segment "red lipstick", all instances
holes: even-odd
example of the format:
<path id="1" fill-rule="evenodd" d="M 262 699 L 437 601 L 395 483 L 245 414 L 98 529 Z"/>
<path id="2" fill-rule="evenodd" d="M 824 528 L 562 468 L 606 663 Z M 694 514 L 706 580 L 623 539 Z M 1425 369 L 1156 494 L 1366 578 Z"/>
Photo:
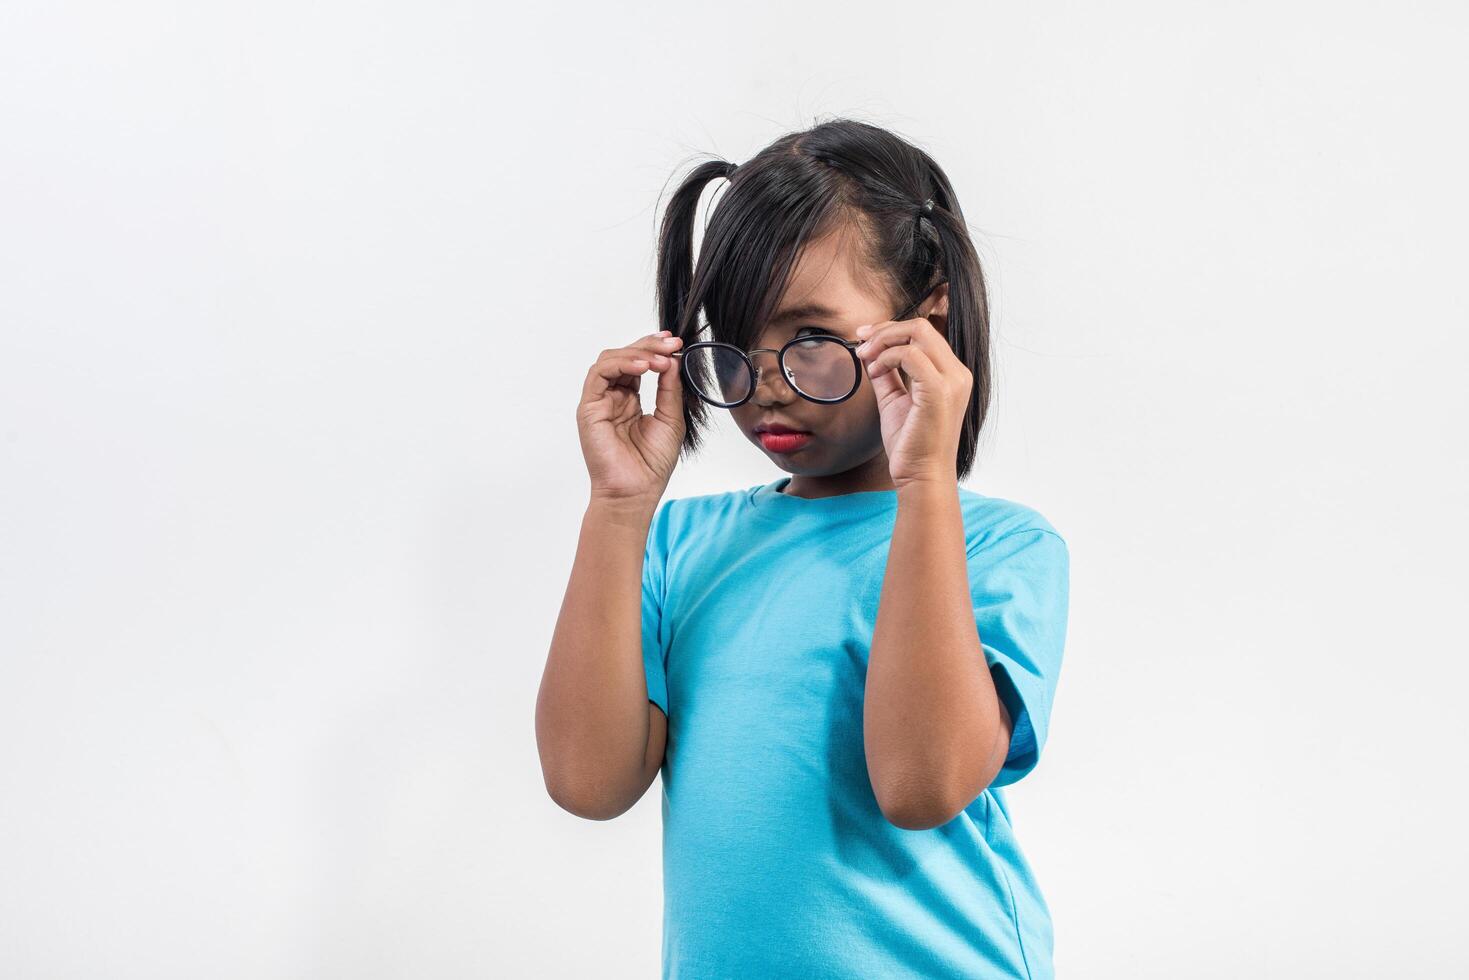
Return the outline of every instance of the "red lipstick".
<path id="1" fill-rule="evenodd" d="M 778 423 L 771 422 L 758 424 L 755 430 L 763 446 L 771 452 L 782 454 L 793 452 L 807 445 L 812 439 L 812 433 Z"/>
<path id="2" fill-rule="evenodd" d="M 763 447 L 772 452 L 782 454 L 793 452 L 803 447 L 811 441 L 811 435 L 806 433 L 792 434 L 778 434 L 770 432 L 761 432 L 760 437 Z"/>

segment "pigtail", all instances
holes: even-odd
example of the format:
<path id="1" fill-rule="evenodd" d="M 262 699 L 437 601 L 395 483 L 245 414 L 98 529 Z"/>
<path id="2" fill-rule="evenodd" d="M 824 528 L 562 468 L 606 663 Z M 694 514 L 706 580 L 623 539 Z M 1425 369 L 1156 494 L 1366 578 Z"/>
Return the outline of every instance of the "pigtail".
<path id="1" fill-rule="evenodd" d="M 672 197 L 665 211 L 658 238 L 656 282 L 659 328 L 669 330 L 672 336 L 684 338 L 686 347 L 694 338 L 702 283 L 696 282 L 694 259 L 695 221 L 698 203 L 707 184 L 714 179 L 732 176 L 737 164 L 716 160 L 701 164 L 686 176 Z M 699 448 L 702 425 L 708 414 L 708 407 L 697 397 L 686 397 L 684 401 L 685 428 L 684 453 L 691 453 Z"/>
<path id="2" fill-rule="evenodd" d="M 988 412 L 992 388 L 992 374 L 990 358 L 990 314 L 988 293 L 980 260 L 961 210 L 945 175 L 933 166 L 928 175 L 933 187 L 933 209 L 921 211 L 920 223 L 929 224 L 937 235 L 944 275 L 949 284 L 949 306 L 946 337 L 957 357 L 971 369 L 973 380 L 969 405 L 964 418 L 957 455 L 958 479 L 965 479 L 977 455 L 978 438 Z"/>

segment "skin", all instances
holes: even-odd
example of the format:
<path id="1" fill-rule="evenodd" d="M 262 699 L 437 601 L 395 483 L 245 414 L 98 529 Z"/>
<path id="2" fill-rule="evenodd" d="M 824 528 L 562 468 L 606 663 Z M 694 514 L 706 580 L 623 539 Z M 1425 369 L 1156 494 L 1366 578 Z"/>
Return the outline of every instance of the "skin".
<path id="1" fill-rule="evenodd" d="M 956 468 L 958 440 L 973 378 L 942 336 L 948 310 L 947 284 L 937 288 L 909 321 L 886 320 L 898 306 L 861 264 L 854 237 L 844 230 L 807 244 L 794 270 L 780 307 L 819 303 L 837 315 L 770 327 L 755 346 L 773 348 L 812 328 L 866 344 L 857 352 L 864 369 L 857 393 L 834 406 L 800 398 L 780 377 L 772 354 L 757 355 L 762 377 L 753 396 L 730 413 L 747 438 L 792 477 L 784 492 L 810 498 L 874 490 L 897 490 L 898 506 L 869 658 L 864 701 L 864 750 L 877 803 L 887 820 L 904 829 L 923 830 L 947 823 L 978 796 L 999 773 L 1011 738 L 1011 721 L 998 697 L 983 655 L 971 604 Z M 564 810 L 593 819 L 610 819 L 632 806 L 657 776 L 666 747 L 666 717 L 648 700 L 641 658 L 641 573 L 648 528 L 678 457 L 683 432 L 681 379 L 673 356 L 682 342 L 655 334 L 601 353 L 588 375 L 578 412 L 579 432 L 592 486 L 569 582 L 551 645 L 536 710 L 537 738 L 547 790 Z M 754 427 L 771 420 L 814 433 L 807 445 L 788 454 L 765 450 Z M 655 412 L 642 414 L 635 386 L 650 369 L 658 378 Z"/>

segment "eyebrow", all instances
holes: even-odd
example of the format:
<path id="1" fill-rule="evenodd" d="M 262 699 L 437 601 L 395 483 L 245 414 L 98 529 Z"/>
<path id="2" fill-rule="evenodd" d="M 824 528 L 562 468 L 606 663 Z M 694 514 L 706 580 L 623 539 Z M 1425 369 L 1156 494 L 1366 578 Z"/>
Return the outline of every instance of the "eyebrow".
<path id="1" fill-rule="evenodd" d="M 819 319 L 828 320 L 840 317 L 839 312 L 819 304 L 808 303 L 787 308 L 775 314 L 769 321 L 769 326 L 774 327 L 786 326 L 798 320 L 811 319 Z"/>

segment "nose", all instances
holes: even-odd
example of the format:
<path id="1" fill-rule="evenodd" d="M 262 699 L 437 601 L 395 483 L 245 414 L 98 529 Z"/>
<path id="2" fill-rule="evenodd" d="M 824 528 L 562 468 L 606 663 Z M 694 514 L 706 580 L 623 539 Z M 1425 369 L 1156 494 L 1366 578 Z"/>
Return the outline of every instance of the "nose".
<path id="1" fill-rule="evenodd" d="M 798 397 L 783 376 L 779 365 L 778 352 L 764 349 L 755 352 L 750 355 L 751 362 L 755 369 L 755 389 L 751 399 L 762 405 L 788 402 Z M 772 380 L 772 384 L 766 385 L 767 378 Z"/>

